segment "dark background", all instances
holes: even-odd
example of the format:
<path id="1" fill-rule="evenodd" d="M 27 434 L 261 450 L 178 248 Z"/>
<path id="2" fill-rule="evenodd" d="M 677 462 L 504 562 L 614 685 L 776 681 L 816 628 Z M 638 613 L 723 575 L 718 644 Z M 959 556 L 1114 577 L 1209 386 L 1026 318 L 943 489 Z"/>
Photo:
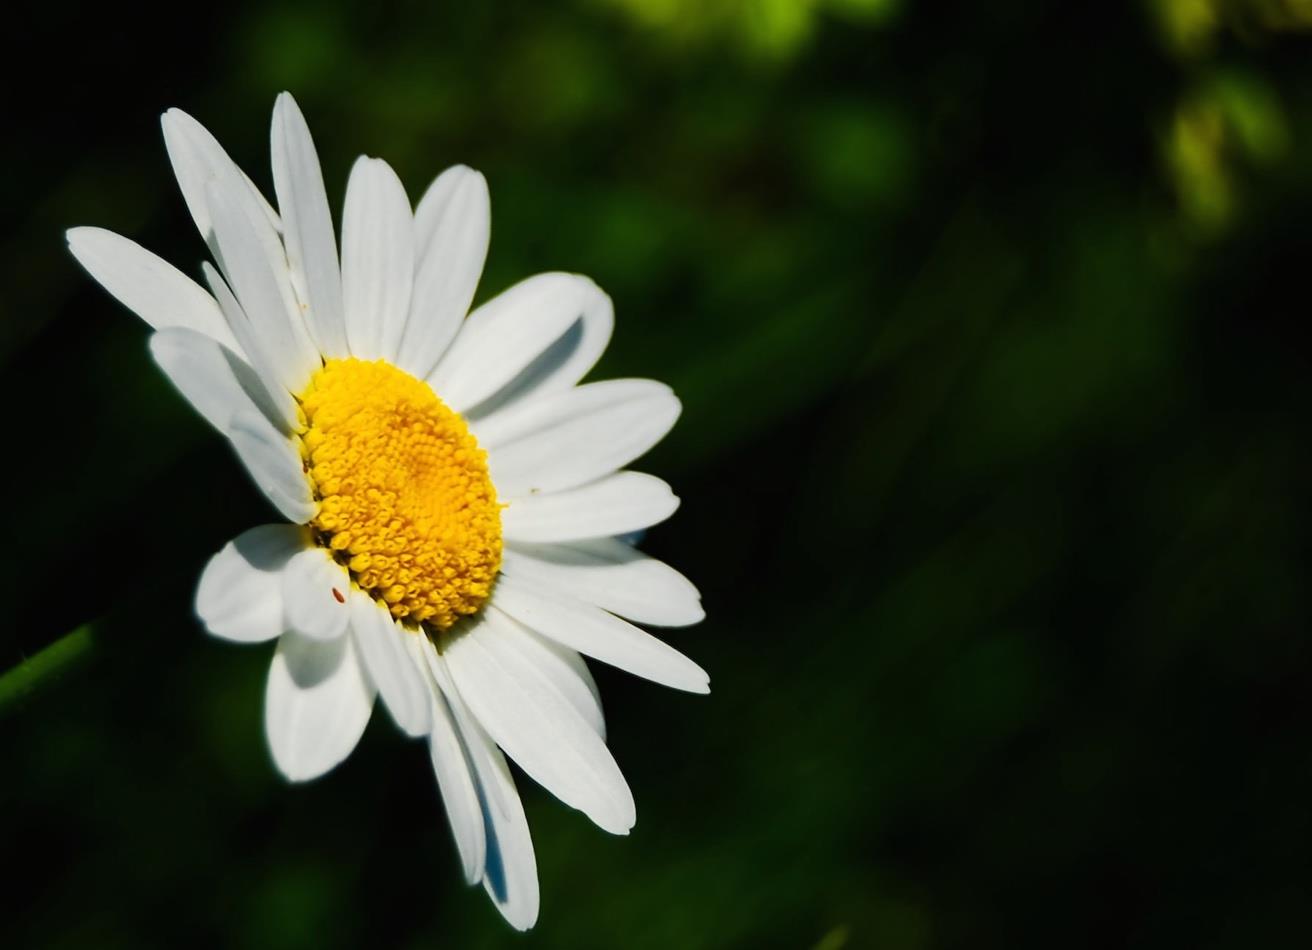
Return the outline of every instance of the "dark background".
<path id="1" fill-rule="evenodd" d="M 0 945 L 8 947 L 274 946 L 621 947 L 1259 947 L 1312 945 L 1309 591 L 1308 280 L 1312 251 L 1312 10 L 1301 0 L 1153 0 L 1121 4 L 843 0 L 586 0 L 557 4 L 238 3 L 163 16 L 116 5 L 49 3 L 23 11 L 8 37 L 0 276 L 5 565 L 0 669 L 80 628 L 64 670 L 0 711 Z M 377 715 L 355 756 L 324 780 L 294 788 L 277 778 L 263 745 L 260 710 L 269 648 L 238 648 L 204 637 L 189 607 L 199 567 L 225 540 L 273 513 L 148 359 L 145 327 L 83 277 L 63 248 L 63 228 L 94 223 L 131 236 L 195 275 L 204 252 L 171 178 L 156 119 L 173 104 L 199 117 L 267 190 L 269 111 L 281 89 L 292 89 L 311 121 L 336 209 L 356 153 L 386 157 L 416 197 L 440 168 L 461 160 L 486 173 L 493 197 L 493 244 L 479 299 L 543 269 L 588 273 L 615 298 L 618 330 L 595 376 L 646 375 L 669 381 L 686 403 L 682 423 L 641 466 L 672 481 L 684 506 L 645 543 L 700 584 L 709 619 L 667 638 L 711 671 L 713 695 L 692 698 L 598 667 L 613 747 L 640 804 L 633 835 L 611 838 L 519 776 L 539 856 L 543 915 L 529 937 L 513 934 L 481 893 L 463 887 L 425 751 Z"/>

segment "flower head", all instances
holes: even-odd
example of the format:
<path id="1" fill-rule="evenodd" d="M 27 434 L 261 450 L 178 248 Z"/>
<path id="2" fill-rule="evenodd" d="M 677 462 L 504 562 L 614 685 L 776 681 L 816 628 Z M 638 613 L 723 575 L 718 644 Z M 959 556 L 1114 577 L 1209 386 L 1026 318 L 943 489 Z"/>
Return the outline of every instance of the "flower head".
<path id="1" fill-rule="evenodd" d="M 626 834 L 635 822 L 634 799 L 607 746 L 600 701 L 582 654 L 678 689 L 706 693 L 709 679 L 696 664 L 628 621 L 668 626 L 696 623 L 703 615 L 697 591 L 680 573 L 636 551 L 623 537 L 667 518 L 679 504 L 664 481 L 622 469 L 665 436 L 680 412 L 671 390 L 647 379 L 578 384 L 607 345 L 614 320 L 610 299 L 585 277 L 555 273 L 528 278 L 468 314 L 489 244 L 489 195 L 483 176 L 460 165 L 439 174 L 413 212 L 397 175 L 381 160 L 361 157 L 349 175 L 339 251 L 317 156 L 304 117 L 289 94 L 275 104 L 271 137 L 277 212 L 204 128 L 176 109 L 162 117 L 167 150 L 188 207 L 218 266 L 202 265 L 208 291 L 129 239 L 93 227 L 70 230 L 69 248 L 92 277 L 154 328 L 150 351 L 171 382 L 230 443 L 255 482 L 288 523 L 259 526 L 240 535 L 209 560 L 199 583 L 196 612 L 213 635 L 242 643 L 277 641 L 266 688 L 265 728 L 274 763 L 294 782 L 319 777 L 346 758 L 360 739 L 378 697 L 403 732 L 426 740 L 467 880 L 482 884 L 507 920 L 520 930 L 533 926 L 539 909 L 536 865 L 527 823 L 503 751 L 552 793 L 611 833 Z"/>

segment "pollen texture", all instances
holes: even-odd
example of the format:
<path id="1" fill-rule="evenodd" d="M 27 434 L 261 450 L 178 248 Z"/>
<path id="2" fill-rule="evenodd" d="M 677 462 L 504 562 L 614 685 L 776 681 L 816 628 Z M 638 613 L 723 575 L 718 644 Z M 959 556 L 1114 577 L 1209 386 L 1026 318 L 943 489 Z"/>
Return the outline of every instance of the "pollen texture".
<path id="1" fill-rule="evenodd" d="M 426 384 L 384 361 L 330 360 L 315 374 L 300 401 L 308 426 L 301 437 L 307 473 L 321 506 L 312 526 L 361 588 L 388 606 L 394 617 L 446 630 L 462 617 L 476 612 L 487 599 L 500 566 L 502 548 L 500 513 L 485 454 L 459 415 L 448 408 Z"/>

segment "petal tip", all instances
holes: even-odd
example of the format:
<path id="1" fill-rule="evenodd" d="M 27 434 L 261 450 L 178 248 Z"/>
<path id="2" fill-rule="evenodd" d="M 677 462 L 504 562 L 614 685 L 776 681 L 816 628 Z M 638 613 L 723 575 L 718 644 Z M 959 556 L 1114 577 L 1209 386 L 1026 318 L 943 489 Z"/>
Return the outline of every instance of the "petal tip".
<path id="1" fill-rule="evenodd" d="M 709 695 L 711 691 L 709 680 L 709 675 L 698 667 L 697 670 L 698 676 L 681 687 L 684 691 L 699 695 Z"/>
<path id="2" fill-rule="evenodd" d="M 690 606 L 686 617 L 680 617 L 681 623 L 677 626 L 692 626 L 700 623 L 704 621 L 706 617 L 706 613 L 702 604 L 699 601 Z"/>
<path id="3" fill-rule="evenodd" d="M 182 126 L 197 122 L 194 118 L 178 107 L 171 107 L 160 115 L 161 126 L 166 137 L 175 132 L 183 132 Z"/>
<path id="4" fill-rule="evenodd" d="M 273 114 L 275 124 L 289 121 L 296 122 L 304 122 L 304 117 L 298 103 L 291 92 L 285 90 L 276 95 Z"/>
<path id="5" fill-rule="evenodd" d="M 457 169 L 461 179 L 460 186 L 476 188 L 486 193 L 488 190 L 488 185 L 485 177 L 480 171 L 462 163 L 452 167 Z"/>

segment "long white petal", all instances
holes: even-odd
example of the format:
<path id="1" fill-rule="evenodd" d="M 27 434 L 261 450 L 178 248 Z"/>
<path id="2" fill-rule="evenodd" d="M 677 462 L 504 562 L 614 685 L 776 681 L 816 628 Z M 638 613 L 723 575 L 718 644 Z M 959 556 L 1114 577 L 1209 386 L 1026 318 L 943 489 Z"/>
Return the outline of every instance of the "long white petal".
<path id="1" fill-rule="evenodd" d="M 679 500 L 663 480 L 643 473 L 625 471 L 616 473 L 593 483 L 551 494 L 525 495 L 510 498 L 502 515 L 503 536 L 509 541 L 534 543 L 570 541 L 618 535 L 648 527 L 666 519 L 678 508 Z M 500 495 L 503 485 L 493 476 Z"/>
<path id="2" fill-rule="evenodd" d="M 515 630 L 515 635 L 507 638 L 507 644 L 520 652 L 526 661 L 534 665 L 570 703 L 604 741 L 606 734 L 606 727 L 598 688 L 582 656 L 577 652 L 554 641 L 545 638 L 507 617 L 509 628 Z"/>
<path id="3" fill-rule="evenodd" d="M 198 412 L 215 428 L 226 435 L 237 413 L 258 413 L 275 425 L 284 425 L 284 419 L 273 406 L 257 373 L 241 358 L 209 337 L 190 329 L 173 328 L 153 333 L 149 344 L 152 355 L 163 372 Z"/>
<path id="4" fill-rule="evenodd" d="M 416 737 L 426 735 L 431 727 L 431 708 L 430 693 L 404 639 L 422 635 L 402 630 L 387 610 L 362 591 L 353 588 L 349 597 L 352 633 L 367 671 L 398 727 L 407 734 Z"/>
<path id="5" fill-rule="evenodd" d="M 483 815 L 478 793 L 466 752 L 447 700 L 433 678 L 425 653 L 433 648 L 425 635 L 407 638 L 407 645 L 430 690 L 432 705 L 432 727 L 429 734 L 430 758 L 467 882 L 476 885 L 483 876 L 487 853 Z"/>
<path id="6" fill-rule="evenodd" d="M 275 189 L 282 214 L 286 257 L 293 285 L 304 308 L 307 327 L 320 352 L 329 357 L 345 357 L 348 353 L 342 305 L 342 287 L 335 233 L 319 160 L 306 120 L 292 96 L 284 91 L 276 99 L 271 132 L 272 160 Z"/>
<path id="7" fill-rule="evenodd" d="M 66 235 L 70 251 L 85 270 L 115 298 L 157 330 L 175 327 L 191 329 L 210 337 L 239 355 L 243 355 L 243 351 L 230 331 L 216 302 L 205 290 L 170 264 L 129 239 L 100 228 L 78 227 L 69 230 Z"/>
<path id="8" fill-rule="evenodd" d="M 310 640 L 289 631 L 280 638 L 270 669 L 266 686 L 265 713 L 266 736 L 276 766 L 291 781 L 306 781 L 320 776 L 348 757 L 366 728 L 373 707 L 374 691 L 362 669 L 351 637 L 342 637 L 329 641 Z"/>
<path id="9" fill-rule="evenodd" d="M 259 224 L 234 196 L 234 188 L 211 184 L 206 191 L 224 271 L 265 352 L 269 355 L 280 382 L 291 392 L 300 392 L 321 364 L 321 357 L 309 336 L 290 288 L 290 279 L 277 237 L 260 236 Z"/>
<path id="10" fill-rule="evenodd" d="M 485 420 L 504 412 L 511 412 L 534 399 L 568 389 L 578 383 L 596 363 L 610 341 L 614 325 L 613 305 L 609 297 L 588 280 L 579 318 L 510 382 L 468 410 L 467 414 L 471 420 Z"/>
<path id="11" fill-rule="evenodd" d="M 593 383 L 524 402 L 473 426 L 480 444 L 488 450 L 490 471 L 501 495 L 506 497 L 534 492 L 549 492 L 581 485 L 617 471 L 652 448 L 670 431 L 681 411 L 680 403 L 668 386 L 651 380 L 627 379 Z"/>
<path id="12" fill-rule="evenodd" d="M 231 177 L 246 191 L 244 197 L 259 214 L 265 223 L 276 232 L 280 227 L 278 216 L 253 183 L 228 155 L 209 131 L 190 115 L 174 107 L 160 117 L 168 154 L 185 201 L 202 236 L 214 247 L 212 218 L 206 193 L 207 184 Z"/>
<path id="13" fill-rule="evenodd" d="M 503 551 L 502 572 L 602 608 L 636 622 L 661 626 L 684 626 L 700 622 L 705 616 L 697 588 L 675 569 L 613 537 L 564 544 L 513 544 Z"/>
<path id="14" fill-rule="evenodd" d="M 396 364 L 421 379 L 430 373 L 455 336 L 470 307 L 486 258 L 490 234 L 490 200 L 486 181 L 480 173 L 461 165 L 447 169 L 434 181 L 418 204 L 415 214 L 415 280 L 409 315 Z"/>
<path id="15" fill-rule="evenodd" d="M 195 600 L 195 611 L 212 635 L 238 642 L 263 642 L 277 637 L 286 630 L 282 592 L 282 575 L 289 560 L 312 543 L 306 530 L 298 526 L 283 524 L 272 524 L 249 529 L 228 543 L 211 558 L 202 572 Z"/>
<path id="16" fill-rule="evenodd" d="M 596 332 L 588 337 L 586 326 L 606 326 L 606 319 L 588 315 L 610 313 L 610 300 L 592 281 L 579 275 L 548 273 L 528 278 L 479 307 L 468 318 L 428 380 L 440 397 L 457 412 L 474 409 L 490 397 L 498 396 L 497 404 L 511 396 L 497 394 L 504 389 L 516 394 L 527 391 L 542 392 L 575 383 L 592 364 L 578 357 L 581 352 L 594 363 L 601 350 L 595 348 Z M 585 335 L 589 341 L 587 350 L 583 346 Z"/>
<path id="17" fill-rule="evenodd" d="M 453 637 L 442 652 L 461 697 L 490 736 L 532 777 L 565 803 L 584 812 L 598 826 L 614 834 L 626 834 L 636 820 L 632 794 L 603 740 L 547 675 L 525 656 L 513 621 L 496 610 L 486 610 L 477 624 Z"/>
<path id="18" fill-rule="evenodd" d="M 485 889 L 507 921 L 518 930 L 527 930 L 536 922 L 539 909 L 539 888 L 534 850 L 522 804 L 505 758 L 462 701 L 443 658 L 429 644 L 424 652 L 431 671 L 448 702 L 473 768 L 486 834 L 486 860 L 482 877 Z"/>
<path id="19" fill-rule="evenodd" d="M 709 677 L 696 663 L 650 634 L 594 606 L 562 596 L 515 577 L 503 576 L 499 580 L 493 595 L 493 605 L 536 632 L 591 657 L 660 684 L 695 693 L 709 693 Z"/>
<path id="20" fill-rule="evenodd" d="M 157 364 L 173 384 L 200 414 L 219 431 L 226 433 L 233 415 L 241 411 L 255 412 L 259 409 L 237 378 L 238 366 L 242 367 L 252 382 L 257 382 L 253 371 L 231 352 L 225 349 L 212 339 L 193 330 L 175 328 L 154 333 L 148 345 Z"/>
<path id="21" fill-rule="evenodd" d="M 202 265 L 203 273 L 214 294 L 229 328 L 240 344 L 257 379 L 258 386 L 247 387 L 254 401 L 261 406 L 262 411 L 279 429 L 289 434 L 299 429 L 300 423 L 299 411 L 294 398 L 286 387 L 273 359 L 225 280 L 212 265 L 205 261 Z"/>
<path id="22" fill-rule="evenodd" d="M 341 636 L 346 630 L 350 613 L 347 601 L 351 589 L 349 576 L 344 568 L 336 562 L 325 548 L 316 545 L 297 554 L 288 564 L 283 576 L 286 620 L 289 628 L 310 639 L 319 640 L 331 640 Z"/>
<path id="23" fill-rule="evenodd" d="M 404 188 L 394 171 L 382 160 L 362 157 L 357 160 L 350 175 L 343 214 L 342 257 L 342 278 L 346 332 L 352 355 L 364 359 L 385 359 L 394 363 L 409 310 L 414 272 L 414 223 Z"/>
<path id="24" fill-rule="evenodd" d="M 300 524 L 308 522 L 317 510 L 302 468 L 302 462 L 295 446 L 287 436 L 277 431 L 263 415 L 248 410 L 234 415 L 230 423 L 228 435 L 239 457 L 258 486 L 273 505 L 290 521 Z"/>

